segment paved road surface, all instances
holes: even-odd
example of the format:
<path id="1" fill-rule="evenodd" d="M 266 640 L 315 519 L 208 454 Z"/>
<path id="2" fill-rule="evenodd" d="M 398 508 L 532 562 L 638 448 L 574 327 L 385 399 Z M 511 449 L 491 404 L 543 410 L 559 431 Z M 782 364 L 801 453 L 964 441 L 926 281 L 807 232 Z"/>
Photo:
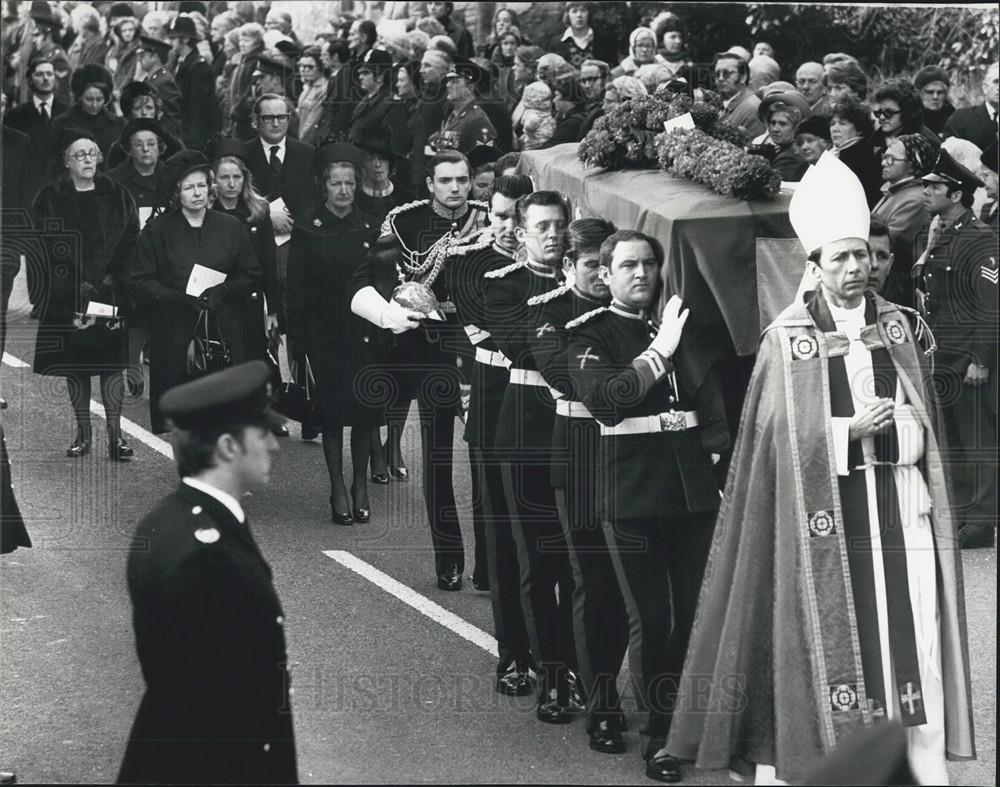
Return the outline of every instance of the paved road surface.
<path id="1" fill-rule="evenodd" d="M 603 756 L 588 750 L 582 720 L 557 728 L 534 721 L 532 700 L 504 698 L 492 691 L 491 619 L 489 597 L 470 588 L 451 594 L 436 591 L 414 452 L 417 436 L 410 424 L 404 439 L 413 477 L 408 484 L 371 485 L 373 521 L 348 529 L 328 522 L 328 492 L 320 444 L 293 437 L 283 441 L 271 488 L 245 505 L 286 610 L 300 774 L 302 782 L 523 782 L 620 784 L 644 782 L 639 763 L 638 717 L 631 713 L 626 755 Z M 34 376 L 16 360 L 30 360 L 36 324 L 25 317 L 22 282 L 13 299 L 7 361 L 2 368 L 2 390 L 11 407 L 3 414 L 17 495 L 35 545 L 0 560 L 0 769 L 17 771 L 20 782 L 96 783 L 114 780 L 142 687 L 133 644 L 124 572 L 130 533 L 139 517 L 178 481 L 170 459 L 133 436 L 137 457 L 130 465 L 111 463 L 99 449 L 81 461 L 64 458 L 75 431 L 62 380 Z M 995 783 L 996 552 L 981 549 L 964 556 L 980 760 L 951 766 L 952 782 L 983 785 Z M 472 543 L 467 466 L 459 461 L 455 480 L 471 573 Z M 126 417 L 148 428 L 148 402 L 128 403 Z M 726 783 L 725 773 L 691 773 L 686 783 Z M 94 416 L 95 447 L 104 444 L 103 421 Z"/>

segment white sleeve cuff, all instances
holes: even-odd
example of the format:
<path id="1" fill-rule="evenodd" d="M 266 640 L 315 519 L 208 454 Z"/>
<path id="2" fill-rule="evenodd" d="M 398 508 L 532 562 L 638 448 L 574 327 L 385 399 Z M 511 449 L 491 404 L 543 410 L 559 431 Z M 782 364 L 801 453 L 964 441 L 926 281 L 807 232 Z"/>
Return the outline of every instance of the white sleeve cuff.
<path id="1" fill-rule="evenodd" d="M 848 453 L 849 451 L 849 433 L 851 418 L 837 417 L 831 417 L 836 467 L 838 475 L 845 476 L 849 475 Z"/>
<path id="2" fill-rule="evenodd" d="M 378 327 L 382 327 L 382 316 L 389 303 L 379 294 L 375 287 L 369 285 L 361 289 L 353 296 L 350 306 L 352 312 Z"/>

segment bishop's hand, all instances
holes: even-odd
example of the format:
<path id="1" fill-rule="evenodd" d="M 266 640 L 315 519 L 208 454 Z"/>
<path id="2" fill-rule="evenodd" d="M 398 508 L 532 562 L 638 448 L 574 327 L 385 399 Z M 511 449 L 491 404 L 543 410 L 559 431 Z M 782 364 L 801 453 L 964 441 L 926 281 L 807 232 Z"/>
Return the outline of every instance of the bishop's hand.
<path id="1" fill-rule="evenodd" d="M 870 437 L 883 432 L 893 424 L 894 404 L 893 399 L 883 398 L 877 402 L 863 407 L 852 417 L 849 427 L 849 439 L 854 440 Z"/>

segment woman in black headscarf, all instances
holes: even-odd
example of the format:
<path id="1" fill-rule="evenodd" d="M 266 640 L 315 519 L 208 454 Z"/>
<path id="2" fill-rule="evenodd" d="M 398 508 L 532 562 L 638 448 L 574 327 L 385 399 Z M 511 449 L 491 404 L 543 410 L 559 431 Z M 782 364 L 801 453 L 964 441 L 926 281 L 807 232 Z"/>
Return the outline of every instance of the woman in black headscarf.
<path id="1" fill-rule="evenodd" d="M 137 209 L 127 189 L 97 171 L 102 156 L 95 137 L 84 130 L 64 128 L 56 138 L 64 172 L 37 194 L 32 210 L 35 228 L 50 228 L 43 234 L 43 258 L 38 335 L 34 360 L 35 374 L 66 377 L 69 398 L 76 418 L 76 436 L 66 455 L 76 459 L 90 452 L 92 436 L 90 416 L 91 376 L 99 376 L 107 423 L 109 454 L 113 460 L 128 459 L 133 453 L 121 436 L 120 421 L 124 390 L 123 372 L 127 363 L 127 331 L 119 321 L 84 317 L 89 312 L 108 311 L 123 303 L 125 267 L 135 245 L 139 229 Z"/>

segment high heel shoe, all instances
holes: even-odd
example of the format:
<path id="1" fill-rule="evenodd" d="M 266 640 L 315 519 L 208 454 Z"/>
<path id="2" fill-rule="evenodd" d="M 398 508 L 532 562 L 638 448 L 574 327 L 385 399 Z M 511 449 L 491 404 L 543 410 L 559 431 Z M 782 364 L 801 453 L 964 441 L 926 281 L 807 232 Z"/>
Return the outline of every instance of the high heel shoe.
<path id="1" fill-rule="evenodd" d="M 389 484 L 390 480 L 390 476 L 388 472 L 384 473 L 374 473 L 374 471 L 371 475 L 371 479 L 373 483 L 380 485 L 385 485 Z"/>
<path id="2" fill-rule="evenodd" d="M 117 441 L 113 440 L 109 441 L 108 452 L 109 458 L 115 461 L 126 461 L 134 457 L 134 450 L 126 442 L 123 438 L 119 438 Z"/>
<path id="3" fill-rule="evenodd" d="M 361 508 L 354 505 L 352 512 L 354 521 L 358 523 L 366 523 L 370 521 L 371 512 L 370 508 Z"/>
<path id="4" fill-rule="evenodd" d="M 334 524 L 345 526 L 353 525 L 355 523 L 351 513 L 341 513 L 336 510 L 333 499 L 333 498 L 330 499 L 331 513 L 331 519 Z"/>
<path id="5" fill-rule="evenodd" d="M 66 452 L 67 457 L 72 458 L 81 458 L 90 452 L 91 443 L 90 439 L 84 439 L 78 435 L 76 440 Z"/>

